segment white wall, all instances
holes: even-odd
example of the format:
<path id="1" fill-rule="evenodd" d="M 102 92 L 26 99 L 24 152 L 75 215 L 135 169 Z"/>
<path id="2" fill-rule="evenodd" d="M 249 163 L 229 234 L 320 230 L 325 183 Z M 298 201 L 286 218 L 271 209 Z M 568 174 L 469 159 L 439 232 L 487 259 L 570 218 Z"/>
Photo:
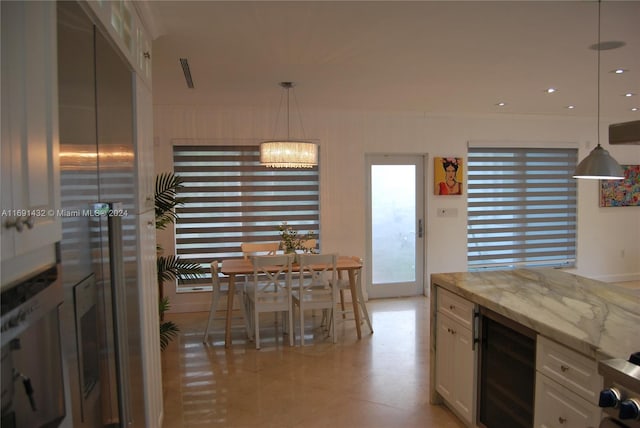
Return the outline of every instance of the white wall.
<path id="1" fill-rule="evenodd" d="M 441 198 L 433 195 L 432 157 L 450 155 L 466 157 L 467 141 L 507 141 L 531 143 L 572 143 L 580 145 L 580 160 L 595 146 L 596 119 L 582 119 L 499 115 L 483 117 L 465 117 L 429 116 L 418 113 L 394 112 L 304 111 L 305 137 L 320 140 L 321 222 L 323 251 L 335 251 L 345 255 L 365 255 L 365 153 L 400 153 L 423 154 L 428 155 L 426 213 L 427 279 L 432 272 L 466 271 L 466 200 L 465 196 Z M 598 181 L 581 181 L 578 185 L 577 274 L 609 281 L 640 280 L 640 207 L 602 208 L 598 206 Z M 222 143 L 234 140 L 257 140 L 272 138 L 276 118 L 273 113 L 250 109 L 231 111 L 211 110 L 205 107 L 155 106 L 156 172 L 172 170 L 171 140 L 175 138 L 219 139 Z M 603 119 L 601 139 L 605 148 L 622 164 L 640 164 L 640 146 L 611 146 L 607 145 L 607 120 Z M 174 311 L 207 308 L 192 295 L 175 295 L 167 289 Z M 458 208 L 458 216 L 454 218 L 435 217 L 436 208 Z M 172 236 L 164 235 L 158 240 L 168 252 L 173 250 Z"/>

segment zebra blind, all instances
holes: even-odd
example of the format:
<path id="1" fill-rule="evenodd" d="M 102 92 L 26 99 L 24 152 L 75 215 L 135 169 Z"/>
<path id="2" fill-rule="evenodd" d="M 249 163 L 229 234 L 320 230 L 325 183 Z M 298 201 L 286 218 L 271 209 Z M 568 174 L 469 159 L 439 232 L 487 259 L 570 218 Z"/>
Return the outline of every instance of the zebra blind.
<path id="1" fill-rule="evenodd" d="M 241 242 L 267 242 L 280 241 L 278 226 L 285 222 L 301 234 L 312 232 L 319 238 L 319 185 L 318 168 L 294 169 L 283 169 L 269 168 L 259 165 L 259 146 L 174 146 L 174 172 L 183 179 L 184 188 L 178 193 L 177 197 L 186 199 L 185 204 L 175 210 L 179 218 L 175 225 L 176 253 L 183 260 L 198 263 L 208 272 L 210 261 L 242 257 Z M 186 281 L 177 285 L 179 291 L 192 290 L 198 281 Z"/>
<path id="2" fill-rule="evenodd" d="M 577 149 L 492 148 L 470 147 L 468 153 L 468 270 L 487 268 L 507 268 L 545 266 L 571 266 L 575 264 L 576 242 L 576 181 L 571 177 L 577 162 Z"/>

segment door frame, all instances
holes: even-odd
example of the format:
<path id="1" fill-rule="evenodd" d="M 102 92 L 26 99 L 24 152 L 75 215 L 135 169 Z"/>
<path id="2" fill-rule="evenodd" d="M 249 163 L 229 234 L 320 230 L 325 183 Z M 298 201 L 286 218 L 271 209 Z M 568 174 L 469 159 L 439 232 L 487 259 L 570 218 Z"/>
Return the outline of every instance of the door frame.
<path id="1" fill-rule="evenodd" d="M 365 274 L 367 279 L 366 284 L 366 292 L 369 298 L 379 298 L 423 295 L 427 292 L 429 285 L 426 280 L 427 270 L 427 207 L 428 171 L 429 157 L 427 153 L 365 153 L 365 162 L 366 210 L 365 216 L 366 220 L 366 255 Z M 373 254 L 371 229 L 372 225 L 372 208 L 371 169 L 372 165 L 385 165 L 383 164 L 394 165 L 412 164 L 417 166 L 416 189 L 416 224 L 421 218 L 422 222 L 422 237 L 417 239 L 416 246 L 416 268 L 415 285 L 412 289 L 406 285 L 398 285 L 398 293 L 391 291 L 393 285 L 383 285 L 378 289 L 373 289 L 373 273 L 372 268 Z M 407 162 L 407 158 L 413 161 Z"/>

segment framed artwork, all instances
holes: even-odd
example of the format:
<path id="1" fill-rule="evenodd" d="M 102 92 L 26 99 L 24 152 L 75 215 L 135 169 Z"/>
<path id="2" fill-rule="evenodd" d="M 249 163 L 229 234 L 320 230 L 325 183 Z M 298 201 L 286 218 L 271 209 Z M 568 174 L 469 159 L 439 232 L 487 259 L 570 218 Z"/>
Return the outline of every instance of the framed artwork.
<path id="1" fill-rule="evenodd" d="M 625 178 L 621 180 L 600 180 L 600 207 L 640 206 L 640 165 L 622 165 Z"/>
<path id="2" fill-rule="evenodd" d="M 464 176 L 463 161 L 461 157 L 434 157 L 434 195 L 462 195 L 463 189 L 462 177 Z"/>

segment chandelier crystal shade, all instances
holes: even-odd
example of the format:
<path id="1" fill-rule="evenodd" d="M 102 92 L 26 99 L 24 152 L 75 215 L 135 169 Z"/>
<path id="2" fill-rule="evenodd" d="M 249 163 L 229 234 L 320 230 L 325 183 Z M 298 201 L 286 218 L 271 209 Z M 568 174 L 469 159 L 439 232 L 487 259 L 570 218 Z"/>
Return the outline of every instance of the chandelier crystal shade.
<path id="1" fill-rule="evenodd" d="M 614 158 L 610 156 L 608 151 L 602 148 L 600 144 L 600 51 L 615 48 L 620 46 L 610 42 L 601 42 L 600 32 L 601 20 L 601 0 L 598 0 L 598 43 L 590 48 L 597 50 L 597 139 L 598 143 L 588 156 L 579 163 L 572 178 L 585 179 L 614 180 L 624 179 L 624 174 L 622 168 Z"/>
<path id="2" fill-rule="evenodd" d="M 318 164 L 318 148 L 317 144 L 309 141 L 290 139 L 290 110 L 289 91 L 293 86 L 293 82 L 281 82 L 280 86 L 286 90 L 287 98 L 287 138 L 277 140 L 265 141 L 260 144 L 260 163 L 264 166 L 276 168 L 312 168 Z"/>
<path id="3" fill-rule="evenodd" d="M 297 141 L 286 141 L 266 141 L 260 144 L 260 163 L 268 167 L 285 168 L 310 168 L 318 164 L 318 152 L 316 143 Z"/>

